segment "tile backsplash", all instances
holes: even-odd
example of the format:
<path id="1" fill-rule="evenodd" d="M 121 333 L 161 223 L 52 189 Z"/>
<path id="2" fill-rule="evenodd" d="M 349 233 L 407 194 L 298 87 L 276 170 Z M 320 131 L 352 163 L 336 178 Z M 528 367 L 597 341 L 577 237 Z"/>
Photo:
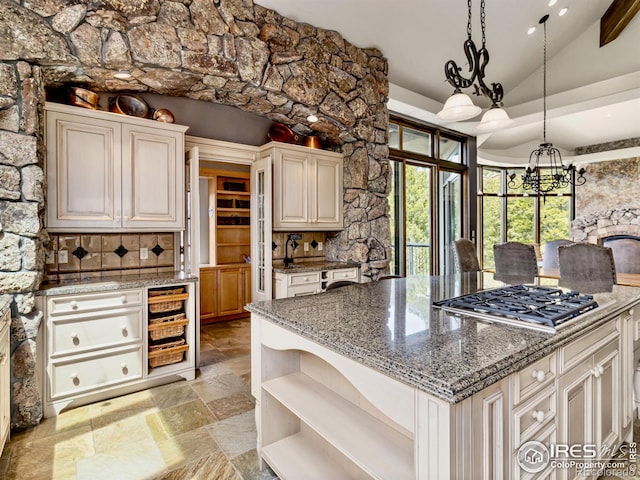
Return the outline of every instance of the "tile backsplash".
<path id="1" fill-rule="evenodd" d="M 49 281 L 62 279 L 98 277 L 111 273 L 150 273 L 175 270 L 174 233 L 76 234 L 51 234 L 46 258 L 46 274 Z"/>
<path id="2" fill-rule="evenodd" d="M 288 257 L 300 262 L 309 261 L 320 261 L 325 259 L 324 248 L 326 240 L 326 233 L 320 232 L 305 232 L 300 234 L 303 238 L 295 241 L 297 245 L 295 249 L 291 247 L 293 242 L 289 242 L 288 249 Z M 282 262 L 285 256 L 285 243 L 289 233 L 272 233 L 272 258 L 274 262 Z M 305 243 L 308 244 L 308 250 L 304 251 Z"/>

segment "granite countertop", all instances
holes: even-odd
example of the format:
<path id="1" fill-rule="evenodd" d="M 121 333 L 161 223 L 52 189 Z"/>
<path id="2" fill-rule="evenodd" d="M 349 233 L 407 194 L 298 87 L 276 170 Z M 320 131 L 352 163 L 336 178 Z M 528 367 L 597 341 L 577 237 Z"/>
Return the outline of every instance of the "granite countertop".
<path id="1" fill-rule="evenodd" d="M 0 295 L 0 318 L 4 315 L 7 310 L 9 310 L 12 302 L 12 297 L 9 295 Z"/>
<path id="2" fill-rule="evenodd" d="M 76 280 L 62 280 L 57 282 L 45 283 L 42 284 L 37 294 L 47 296 L 54 295 L 84 293 L 151 286 L 168 285 L 178 282 L 190 282 L 197 281 L 197 276 L 188 276 L 185 272 L 177 271 L 175 272 L 129 274 L 111 275 L 107 275 L 99 277 Z"/>
<path id="3" fill-rule="evenodd" d="M 321 261 L 305 262 L 301 262 L 299 263 L 293 263 L 286 267 L 283 265 L 272 265 L 273 272 L 286 274 L 293 273 L 298 273 L 328 270 L 332 270 L 345 268 L 360 267 L 360 264 L 351 262 Z"/>
<path id="4" fill-rule="evenodd" d="M 380 372 L 451 403 L 456 403 L 539 359 L 605 322 L 639 300 L 638 288 L 615 286 L 612 292 L 593 295 L 600 307 L 554 333 L 542 332 L 527 328 L 480 320 L 466 316 L 457 316 L 432 307 L 431 302 L 502 285 L 489 273 L 468 274 L 432 277 L 420 276 L 353 285 L 315 295 L 252 303 L 245 309 L 262 315 L 274 323 Z"/>

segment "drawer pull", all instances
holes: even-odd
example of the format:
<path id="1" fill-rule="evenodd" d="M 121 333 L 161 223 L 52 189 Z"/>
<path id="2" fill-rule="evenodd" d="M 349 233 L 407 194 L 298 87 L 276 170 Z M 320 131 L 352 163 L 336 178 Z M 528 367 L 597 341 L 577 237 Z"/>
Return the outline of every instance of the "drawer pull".
<path id="1" fill-rule="evenodd" d="M 540 382 L 544 381 L 545 377 L 545 372 L 541 370 L 534 370 L 532 373 L 532 377 L 539 382 Z"/>
<path id="2" fill-rule="evenodd" d="M 304 282 L 308 282 L 309 281 L 308 277 L 304 277 L 303 280 Z"/>
<path id="3" fill-rule="evenodd" d="M 78 376 L 75 372 L 70 375 L 70 376 L 74 385 L 79 385 L 80 381 Z"/>
<path id="4" fill-rule="evenodd" d="M 126 337 L 128 334 L 127 325 L 123 325 L 121 326 L 122 336 Z"/>
<path id="5" fill-rule="evenodd" d="M 78 309 L 78 305 L 76 301 L 71 301 L 70 303 L 71 309 L 76 310 Z"/>
<path id="6" fill-rule="evenodd" d="M 126 295 L 122 295 L 121 298 L 121 302 L 122 304 L 126 304 L 128 303 Z"/>
<path id="7" fill-rule="evenodd" d="M 595 378 L 600 378 L 601 376 L 604 372 L 604 367 L 602 366 L 596 366 L 593 371 L 593 374 Z"/>
<path id="8" fill-rule="evenodd" d="M 121 363 L 121 369 L 123 373 L 123 374 L 127 375 L 128 373 L 128 368 L 126 362 L 122 362 L 124 363 Z"/>
<path id="9" fill-rule="evenodd" d="M 545 415 L 543 411 L 533 411 L 532 414 L 533 419 L 537 421 L 537 422 L 541 422 L 545 419 L 544 418 Z"/>
<path id="10" fill-rule="evenodd" d="M 71 338 L 74 345 L 78 345 L 80 343 L 78 334 L 74 332 L 75 333 L 71 333 Z"/>

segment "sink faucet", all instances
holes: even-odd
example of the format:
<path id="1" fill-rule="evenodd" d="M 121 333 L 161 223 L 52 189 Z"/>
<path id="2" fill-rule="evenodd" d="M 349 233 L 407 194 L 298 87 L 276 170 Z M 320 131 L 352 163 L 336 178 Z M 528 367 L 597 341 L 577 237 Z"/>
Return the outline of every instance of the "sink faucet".
<path id="1" fill-rule="evenodd" d="M 289 242 L 292 242 L 292 246 L 295 251 L 297 245 L 294 241 L 299 240 L 302 238 L 300 234 L 289 234 L 285 243 L 285 249 L 284 266 L 286 267 L 293 263 L 294 259 L 288 257 L 288 246 Z"/>

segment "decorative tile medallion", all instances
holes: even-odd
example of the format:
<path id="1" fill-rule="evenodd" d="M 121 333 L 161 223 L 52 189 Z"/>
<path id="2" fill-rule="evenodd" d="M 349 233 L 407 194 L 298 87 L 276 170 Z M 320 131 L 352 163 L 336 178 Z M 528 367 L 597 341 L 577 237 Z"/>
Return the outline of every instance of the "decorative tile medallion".
<path id="1" fill-rule="evenodd" d="M 128 253 L 128 250 L 122 245 L 121 245 L 113 252 L 115 253 L 120 257 L 122 258 L 123 257 Z"/>
<path id="2" fill-rule="evenodd" d="M 164 249 L 158 244 L 156 244 L 151 250 L 156 256 L 160 256 L 164 251 Z"/>
<path id="3" fill-rule="evenodd" d="M 74 251 L 73 249 L 72 255 L 73 255 L 80 260 L 86 256 L 89 252 L 81 246 L 78 246 Z"/>

